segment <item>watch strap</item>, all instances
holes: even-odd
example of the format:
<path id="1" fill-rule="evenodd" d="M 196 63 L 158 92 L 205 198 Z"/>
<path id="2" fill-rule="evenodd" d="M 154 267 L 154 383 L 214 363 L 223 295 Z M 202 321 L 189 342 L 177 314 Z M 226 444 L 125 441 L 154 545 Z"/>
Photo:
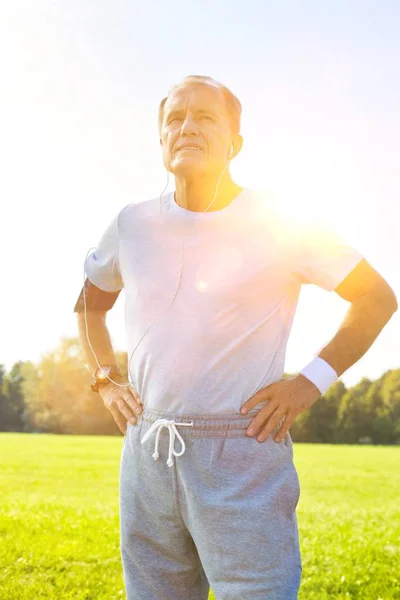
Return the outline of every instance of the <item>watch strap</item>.
<path id="1" fill-rule="evenodd" d="M 99 392 L 100 388 L 102 388 L 109 384 L 110 382 L 108 378 L 100 378 L 95 374 L 100 370 L 97 368 L 93 376 L 93 384 L 91 384 L 91 388 L 93 392 Z M 110 369 L 108 376 L 109 378 L 113 379 L 117 376 L 122 377 L 122 373 L 116 365 L 101 365 L 102 370 L 107 368 Z"/>

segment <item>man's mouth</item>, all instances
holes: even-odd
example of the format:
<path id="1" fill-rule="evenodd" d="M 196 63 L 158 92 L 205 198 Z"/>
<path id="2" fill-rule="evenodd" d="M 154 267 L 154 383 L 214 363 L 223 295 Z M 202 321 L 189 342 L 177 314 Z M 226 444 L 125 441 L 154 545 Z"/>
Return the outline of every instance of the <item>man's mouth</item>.
<path id="1" fill-rule="evenodd" d="M 184 146 L 179 146 L 176 151 L 176 152 L 183 151 L 199 151 L 203 150 L 198 146 L 194 145 L 186 145 Z"/>

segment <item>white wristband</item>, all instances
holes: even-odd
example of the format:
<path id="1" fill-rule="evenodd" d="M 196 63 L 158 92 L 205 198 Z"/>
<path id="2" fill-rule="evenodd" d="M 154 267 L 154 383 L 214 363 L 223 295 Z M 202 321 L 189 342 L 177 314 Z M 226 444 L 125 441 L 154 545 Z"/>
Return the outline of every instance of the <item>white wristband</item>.
<path id="1" fill-rule="evenodd" d="M 338 376 L 335 370 L 324 360 L 317 356 L 299 372 L 308 379 L 320 390 L 321 394 L 324 394 L 329 387 L 338 380 Z"/>

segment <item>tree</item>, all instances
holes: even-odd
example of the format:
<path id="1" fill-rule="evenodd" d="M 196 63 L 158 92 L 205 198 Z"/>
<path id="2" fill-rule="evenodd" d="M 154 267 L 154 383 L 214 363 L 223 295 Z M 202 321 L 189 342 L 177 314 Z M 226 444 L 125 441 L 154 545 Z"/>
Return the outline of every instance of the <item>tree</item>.
<path id="1" fill-rule="evenodd" d="M 338 415 L 340 403 L 346 391 L 343 381 L 339 380 L 331 386 L 310 408 L 308 421 L 307 425 L 308 441 L 319 443 L 335 443 L 336 437 L 338 426 Z"/>
<path id="2" fill-rule="evenodd" d="M 11 408 L 9 403 L 7 394 L 6 373 L 4 365 L 0 364 L 0 431 L 11 431 L 13 417 Z"/>
<path id="3" fill-rule="evenodd" d="M 366 395 L 366 401 L 369 418 L 371 437 L 375 443 L 383 444 L 387 443 L 391 444 L 400 442 L 400 429 L 399 425 L 400 413 L 400 370 L 386 372 L 376 381 L 372 383 Z"/>
<path id="4" fill-rule="evenodd" d="M 307 410 L 300 414 L 296 419 L 290 429 L 293 440 L 297 442 L 335 443 L 337 435 L 339 407 L 343 396 L 346 392 L 346 387 L 342 381 L 338 380 Z"/>
<path id="5" fill-rule="evenodd" d="M 366 409 L 365 397 L 372 382 L 367 378 L 363 378 L 357 385 L 350 388 L 343 394 L 340 404 L 338 414 L 338 422 L 337 441 L 343 443 L 359 443 L 359 440 L 367 435 L 369 430 L 368 426 L 369 416 Z"/>
<path id="6" fill-rule="evenodd" d="M 31 362 L 25 369 L 24 391 L 32 425 L 36 430 L 61 433 L 92 434 L 110 434 L 119 435 L 120 432 L 111 414 L 105 406 L 100 395 L 90 390 L 91 376 L 85 365 L 85 359 L 79 338 L 63 338 L 57 350 L 44 355 L 36 368 Z M 117 362 L 123 374 L 126 373 L 126 353 L 116 353 Z"/>
<path id="7" fill-rule="evenodd" d="M 8 431 L 25 431 L 25 423 L 24 419 L 25 411 L 25 401 L 22 386 L 22 382 L 23 378 L 22 374 L 23 362 L 20 361 L 14 364 L 9 374 L 3 375 L 2 382 L 2 404 L 0 421 L 2 424 L 2 428 Z"/>

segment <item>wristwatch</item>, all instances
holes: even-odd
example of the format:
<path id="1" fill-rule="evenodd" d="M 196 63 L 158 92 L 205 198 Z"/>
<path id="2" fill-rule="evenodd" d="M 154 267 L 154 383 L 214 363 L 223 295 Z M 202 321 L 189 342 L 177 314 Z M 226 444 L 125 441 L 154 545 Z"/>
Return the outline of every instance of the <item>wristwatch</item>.
<path id="1" fill-rule="evenodd" d="M 101 365 L 101 369 L 97 368 L 93 375 L 93 384 L 91 384 L 91 388 L 93 392 L 97 392 L 104 387 L 110 383 L 109 378 L 108 380 L 107 376 L 113 380 L 116 376 L 122 377 L 122 374 L 119 369 L 116 365 Z"/>

